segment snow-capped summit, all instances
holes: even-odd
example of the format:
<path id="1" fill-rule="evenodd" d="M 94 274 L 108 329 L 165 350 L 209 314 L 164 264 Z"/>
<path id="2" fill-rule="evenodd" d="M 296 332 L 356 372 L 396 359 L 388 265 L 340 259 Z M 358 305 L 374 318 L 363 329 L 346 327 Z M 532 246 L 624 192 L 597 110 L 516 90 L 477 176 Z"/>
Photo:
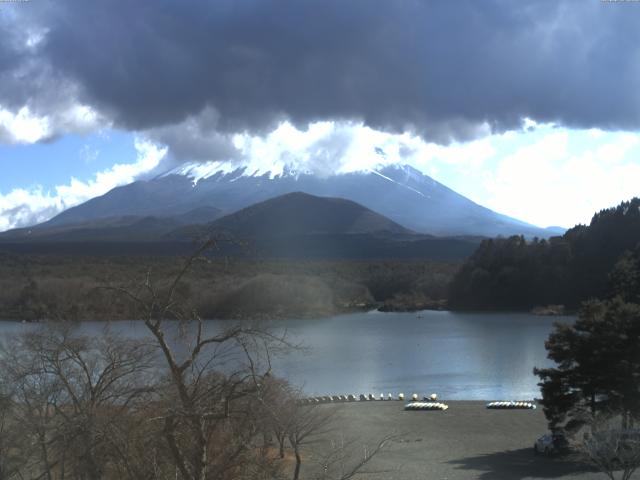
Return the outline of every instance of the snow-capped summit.
<path id="1" fill-rule="evenodd" d="M 375 173 L 387 168 L 403 170 L 411 175 L 422 174 L 408 165 L 388 165 L 380 163 L 371 167 L 361 168 L 353 165 L 343 164 L 333 171 L 322 170 L 316 171 L 298 161 L 285 162 L 281 161 L 266 166 L 259 162 L 252 161 L 242 162 L 220 161 L 210 161 L 208 162 L 193 162 L 185 163 L 160 175 L 164 177 L 171 175 L 181 175 L 191 178 L 194 184 L 215 176 L 221 177 L 235 172 L 239 175 L 252 177 L 267 177 L 272 180 L 276 178 L 289 177 L 297 178 L 301 175 L 309 175 L 323 177 L 352 173 Z"/>
<path id="2" fill-rule="evenodd" d="M 151 180 L 139 181 L 114 189 L 108 193 L 66 211 L 49 221 L 48 225 L 60 225 L 104 218 L 130 215 L 145 216 L 159 216 L 180 215 L 201 207 L 213 207 L 223 215 L 232 213 L 253 204 L 291 192 L 304 192 L 312 195 L 342 198 L 356 202 L 416 232 L 442 236 L 462 235 L 487 236 L 522 234 L 526 236 L 549 237 L 548 231 L 492 211 L 471 201 L 410 166 L 397 164 L 350 171 L 324 172 L 311 172 L 283 162 L 268 168 L 255 164 L 240 165 L 227 162 L 215 162 L 196 164 L 186 164 Z"/>
<path id="3" fill-rule="evenodd" d="M 267 176 L 271 179 L 284 176 L 294 176 L 299 173 L 312 173 L 310 172 L 299 172 L 294 167 L 285 164 L 267 169 L 258 165 L 244 164 L 239 164 L 231 162 L 213 161 L 209 162 L 201 162 L 187 163 L 171 170 L 161 175 L 162 178 L 171 175 L 182 175 L 191 179 L 194 184 L 215 176 L 221 177 L 236 172 L 240 176 L 260 177 Z"/>

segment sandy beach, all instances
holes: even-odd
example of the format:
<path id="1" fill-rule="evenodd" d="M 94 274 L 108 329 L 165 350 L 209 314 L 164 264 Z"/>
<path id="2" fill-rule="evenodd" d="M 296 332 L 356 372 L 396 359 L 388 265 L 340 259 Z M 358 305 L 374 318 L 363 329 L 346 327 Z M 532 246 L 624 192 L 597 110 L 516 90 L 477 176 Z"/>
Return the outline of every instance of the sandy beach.
<path id="1" fill-rule="evenodd" d="M 446 402 L 449 406 L 448 411 L 403 411 L 404 403 L 400 401 L 341 403 L 336 414 L 337 430 L 330 434 L 337 438 L 341 435 L 348 439 L 354 439 L 370 445 L 387 434 L 394 432 L 400 436 L 370 462 L 365 471 L 371 472 L 356 478 L 401 480 L 436 479 L 442 480 L 475 479 L 489 480 L 540 479 L 604 479 L 603 474 L 594 471 L 570 457 L 549 458 L 534 454 L 533 445 L 536 439 L 547 431 L 543 410 L 487 410 L 483 401 L 458 401 Z"/>

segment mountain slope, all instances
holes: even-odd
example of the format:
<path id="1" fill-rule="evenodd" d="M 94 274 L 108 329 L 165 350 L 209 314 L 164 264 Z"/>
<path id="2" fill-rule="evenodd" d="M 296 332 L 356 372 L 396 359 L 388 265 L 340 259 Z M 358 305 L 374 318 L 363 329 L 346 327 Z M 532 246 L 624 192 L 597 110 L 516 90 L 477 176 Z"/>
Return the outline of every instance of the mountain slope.
<path id="1" fill-rule="evenodd" d="M 358 203 L 413 231 L 435 235 L 507 236 L 517 234 L 528 236 L 548 237 L 556 232 L 539 228 L 482 207 L 409 166 L 390 166 L 382 169 L 332 175 L 326 177 L 289 171 L 273 176 L 269 174 L 253 175 L 241 168 L 233 171 L 215 171 L 195 181 L 188 170 L 170 173 L 147 181 L 139 181 L 114 189 L 106 194 L 67 210 L 43 225 L 48 227 L 81 222 L 99 218 L 129 215 L 152 216 L 181 214 L 200 207 L 217 207 L 226 214 L 235 212 L 250 205 L 288 193 L 302 192 L 318 196 L 344 198 Z"/>
<path id="2" fill-rule="evenodd" d="M 294 192 L 261 202 L 224 217 L 210 224 L 209 228 L 214 231 L 221 230 L 232 232 L 237 235 L 251 238 L 295 235 L 338 234 L 372 234 L 376 233 L 399 234 L 410 234 L 414 233 L 383 216 L 354 202 L 339 198 L 319 197 L 300 192 Z"/>
<path id="3" fill-rule="evenodd" d="M 466 257 L 476 248 L 479 239 L 445 238 L 415 233 L 379 214 L 349 200 L 313 196 L 305 193 L 294 192 L 261 202 L 209 223 L 203 224 L 180 225 L 177 219 L 194 216 L 186 215 L 165 218 L 151 217 L 117 217 L 70 224 L 52 225 L 19 232 L 6 232 L 0 235 L 0 249 L 18 253 L 43 253 L 109 255 L 161 255 L 190 254 L 207 237 L 227 238 L 232 241 L 220 241 L 218 247 L 212 254 L 246 257 L 271 258 L 336 259 L 412 259 L 421 258 L 454 260 Z"/>
<path id="4" fill-rule="evenodd" d="M 229 253 L 242 255 L 248 252 L 262 257 L 311 258 L 340 258 L 357 259 L 406 258 L 457 259 L 466 257 L 476 248 L 479 239 L 445 238 L 415 233 L 379 214 L 351 201 L 338 198 L 319 197 L 299 192 L 294 192 L 261 202 L 219 219 L 207 225 L 195 225 L 179 228 L 163 237 L 169 242 L 195 240 L 209 236 L 234 239 L 229 245 L 223 241 L 219 245 Z"/>
<path id="5" fill-rule="evenodd" d="M 13 240 L 30 241 L 139 241 L 158 240 L 164 235 L 182 226 L 208 223 L 221 216 L 221 211 L 213 207 L 201 207 L 182 214 L 170 216 L 146 216 L 130 215 L 92 219 L 70 223 L 52 223 L 48 222 L 36 226 L 18 229 L 0 233 L 0 240 L 9 241 Z"/>

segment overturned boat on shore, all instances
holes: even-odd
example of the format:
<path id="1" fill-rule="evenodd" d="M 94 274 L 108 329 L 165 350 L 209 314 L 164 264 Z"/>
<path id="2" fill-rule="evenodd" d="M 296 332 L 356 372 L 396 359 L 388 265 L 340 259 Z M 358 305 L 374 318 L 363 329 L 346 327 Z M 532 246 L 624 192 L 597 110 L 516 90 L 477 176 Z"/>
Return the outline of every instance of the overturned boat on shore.
<path id="1" fill-rule="evenodd" d="M 444 411 L 450 408 L 446 404 L 439 402 L 422 402 L 414 401 L 405 405 L 404 410 L 433 410 Z"/>
<path id="2" fill-rule="evenodd" d="M 536 409 L 535 403 L 527 401 L 495 401 L 487 404 L 486 407 L 488 409 Z"/>

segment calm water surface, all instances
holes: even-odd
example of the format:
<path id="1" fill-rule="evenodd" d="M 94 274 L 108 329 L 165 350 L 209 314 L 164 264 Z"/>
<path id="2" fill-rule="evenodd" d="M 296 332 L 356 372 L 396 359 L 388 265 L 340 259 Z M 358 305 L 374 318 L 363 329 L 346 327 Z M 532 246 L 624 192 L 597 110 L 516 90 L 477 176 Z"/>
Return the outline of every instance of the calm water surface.
<path id="1" fill-rule="evenodd" d="M 427 311 L 416 313 L 388 313 L 374 312 L 343 315 L 324 319 L 278 321 L 271 324 L 277 328 L 286 328 L 290 339 L 309 348 L 273 360 L 273 370 L 277 375 L 285 377 L 311 395 L 361 393 L 437 393 L 444 399 L 529 399 L 540 396 L 536 378 L 532 373 L 533 367 L 550 365 L 543 347 L 555 321 L 572 322 L 572 317 L 543 317 L 517 313 L 462 313 Z M 114 322 L 112 328 L 128 336 L 139 337 L 147 334 L 141 322 Z M 27 324 L 0 321 L 0 335 L 33 327 Z M 104 323 L 86 322 L 81 325 L 82 332 L 98 334 L 104 327 Z M 209 327 L 218 328 L 229 322 L 210 320 Z"/>

